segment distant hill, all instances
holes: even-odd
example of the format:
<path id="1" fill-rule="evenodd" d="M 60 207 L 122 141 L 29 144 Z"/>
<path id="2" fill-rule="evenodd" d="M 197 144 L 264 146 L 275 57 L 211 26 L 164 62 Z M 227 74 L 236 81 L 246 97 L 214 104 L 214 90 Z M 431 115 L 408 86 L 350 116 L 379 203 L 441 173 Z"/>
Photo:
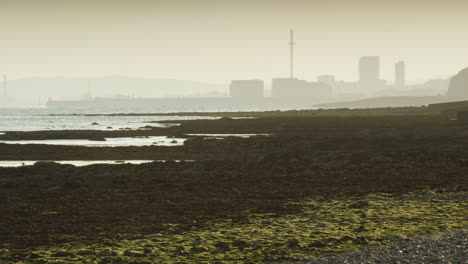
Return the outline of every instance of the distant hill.
<path id="1" fill-rule="evenodd" d="M 8 95 L 10 104 L 34 106 L 43 105 L 49 98 L 67 100 L 88 99 L 92 97 L 123 98 L 122 97 L 148 98 L 169 97 L 194 96 L 221 96 L 226 94 L 228 86 L 227 84 L 214 84 L 182 80 L 160 79 L 117 76 L 111 76 L 107 77 L 85 78 L 66 78 L 62 77 L 46 78 L 28 78 L 8 81 Z"/>
<path id="2" fill-rule="evenodd" d="M 390 96 L 388 97 L 381 97 L 369 98 L 360 100 L 352 101 L 321 104 L 315 105 L 315 107 L 322 108 L 374 108 L 397 107 L 401 107 L 422 106 L 430 104 L 447 102 L 451 100 L 444 96 Z"/>

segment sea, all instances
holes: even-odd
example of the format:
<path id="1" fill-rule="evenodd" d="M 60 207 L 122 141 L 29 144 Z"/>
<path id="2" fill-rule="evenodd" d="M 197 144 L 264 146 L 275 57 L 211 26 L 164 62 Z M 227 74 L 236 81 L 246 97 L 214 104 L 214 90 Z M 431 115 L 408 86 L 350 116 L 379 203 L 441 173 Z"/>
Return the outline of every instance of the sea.
<path id="1" fill-rule="evenodd" d="M 164 113 L 205 112 L 225 112 L 256 111 L 277 110 L 279 109 L 225 108 L 209 109 L 205 108 L 175 107 L 166 107 L 162 108 L 157 106 L 153 108 L 67 108 L 0 108 L 0 144 L 15 144 L 22 145 L 29 144 L 52 145 L 69 145 L 73 146 L 80 145 L 86 147 L 111 147 L 134 146 L 148 146 L 152 145 L 165 146 L 182 146 L 186 138 L 160 137 L 106 138 L 102 141 L 85 140 L 81 139 L 53 140 L 21 140 L 17 141 L 1 140 L 1 135 L 13 131 L 22 131 L 26 132 L 33 131 L 62 130 L 131 130 L 148 129 L 148 127 L 167 127 L 168 124 L 157 122 L 170 120 L 172 125 L 177 125 L 177 120 L 214 119 L 221 118 L 216 116 L 193 116 L 173 115 L 157 116 L 153 114 Z M 77 161 L 53 161 L 80 166 L 86 166 L 96 164 L 120 164 L 124 163 L 139 164 L 152 161 L 140 160 L 117 161 L 101 160 L 81 160 Z M 39 161 L 22 160 L 19 156 L 17 160 L 0 160 L 0 167 L 14 167 L 29 166 Z M 255 134 L 230 134 L 225 136 L 249 137 Z M 224 135 L 218 134 L 202 135 L 222 139 Z"/>
<path id="2" fill-rule="evenodd" d="M 282 107 L 278 108 L 268 107 L 257 108 L 249 107 L 223 107 L 189 106 L 179 105 L 171 107 L 166 106 L 160 106 L 136 108 L 30 108 L 0 108 L 0 133 L 11 131 L 32 131 L 55 130 L 109 130 L 132 129 L 140 129 L 146 126 L 150 125 L 154 127 L 159 125 L 156 121 L 179 120 L 208 119 L 215 119 L 220 117 L 212 116 L 183 116 L 179 115 L 175 116 L 155 116 L 150 114 L 165 113 L 204 112 L 228 112 L 251 111 L 288 110 L 299 108 L 289 107 Z M 134 114 L 144 114 L 135 116 L 129 115 L 117 115 L 120 114 Z M 108 114 L 118 114 L 111 116 Z"/>
<path id="3" fill-rule="evenodd" d="M 55 130 L 110 130 L 133 129 L 140 129 L 149 125 L 155 127 L 163 125 L 154 122 L 160 121 L 173 120 L 208 119 L 213 119 L 217 117 L 201 116 L 152 116 L 151 114 L 159 113 L 180 112 L 178 109 L 138 108 L 130 108 L 126 109 L 122 108 L 94 108 L 90 109 L 54 108 L 0 108 L 0 132 L 17 131 L 32 131 Z M 109 114 L 147 114 L 149 115 L 139 115 L 135 116 L 127 115 L 114 115 L 110 116 Z M 196 109 L 186 109 L 187 112 L 192 111 L 196 111 Z"/>

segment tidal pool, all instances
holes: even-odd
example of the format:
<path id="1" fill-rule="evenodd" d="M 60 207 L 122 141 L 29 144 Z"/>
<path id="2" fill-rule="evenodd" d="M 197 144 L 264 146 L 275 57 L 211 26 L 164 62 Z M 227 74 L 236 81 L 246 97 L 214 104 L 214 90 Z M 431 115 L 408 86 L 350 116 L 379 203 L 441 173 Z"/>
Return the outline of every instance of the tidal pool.
<path id="1" fill-rule="evenodd" d="M 168 160 L 95 160 L 91 161 L 77 160 L 70 160 L 68 161 L 46 161 L 48 162 L 52 162 L 56 163 L 61 164 L 73 165 L 78 167 L 99 164 L 108 164 L 112 165 L 127 164 L 141 164 L 155 162 L 165 162 Z M 40 161 L 23 160 L 25 161 L 0 161 L 0 167 L 14 167 L 31 166 Z M 190 162 L 193 160 L 184 160 L 184 162 Z M 181 162 L 181 160 L 175 160 L 175 162 Z"/>
<path id="2" fill-rule="evenodd" d="M 218 138 L 233 137 L 248 138 L 256 136 L 268 136 L 271 134 L 185 134 L 188 136 L 194 136 L 213 137 Z"/>
<path id="3" fill-rule="evenodd" d="M 151 137 L 136 137 L 114 138 L 105 138 L 105 141 L 98 141 L 78 139 L 68 139 L 46 140 L 18 140 L 12 141 L 6 140 L 0 141 L 0 143 L 11 144 L 32 144 L 55 145 L 75 146 L 96 147 L 116 147 L 139 146 L 181 146 L 186 139 L 178 138 L 171 138 L 163 136 L 155 136 Z"/>

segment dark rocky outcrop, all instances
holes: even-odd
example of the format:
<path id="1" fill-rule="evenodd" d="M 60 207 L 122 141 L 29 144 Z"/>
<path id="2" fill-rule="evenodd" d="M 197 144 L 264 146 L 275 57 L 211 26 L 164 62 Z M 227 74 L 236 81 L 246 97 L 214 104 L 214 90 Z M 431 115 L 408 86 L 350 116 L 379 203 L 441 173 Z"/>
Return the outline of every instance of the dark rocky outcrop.
<path id="1" fill-rule="evenodd" d="M 468 67 L 458 73 L 458 74 L 451 78 L 450 85 L 446 96 L 454 99 L 461 100 L 468 99 Z"/>

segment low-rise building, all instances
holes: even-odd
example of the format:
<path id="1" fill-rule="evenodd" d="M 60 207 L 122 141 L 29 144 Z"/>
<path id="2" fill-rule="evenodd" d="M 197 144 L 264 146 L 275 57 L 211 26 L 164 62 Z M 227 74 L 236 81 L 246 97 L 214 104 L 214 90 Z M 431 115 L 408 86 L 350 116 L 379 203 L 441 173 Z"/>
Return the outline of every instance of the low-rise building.
<path id="1" fill-rule="evenodd" d="M 229 93 L 230 97 L 237 98 L 263 98 L 264 96 L 264 81 L 262 80 L 232 80 L 229 89 Z"/>
<path id="2" fill-rule="evenodd" d="M 299 99 L 308 98 L 321 98 L 330 97 L 332 94 L 332 88 L 327 84 L 320 82 L 310 82 L 302 80 L 295 78 L 274 78 L 272 81 L 272 97 L 277 98 L 295 98 Z"/>

